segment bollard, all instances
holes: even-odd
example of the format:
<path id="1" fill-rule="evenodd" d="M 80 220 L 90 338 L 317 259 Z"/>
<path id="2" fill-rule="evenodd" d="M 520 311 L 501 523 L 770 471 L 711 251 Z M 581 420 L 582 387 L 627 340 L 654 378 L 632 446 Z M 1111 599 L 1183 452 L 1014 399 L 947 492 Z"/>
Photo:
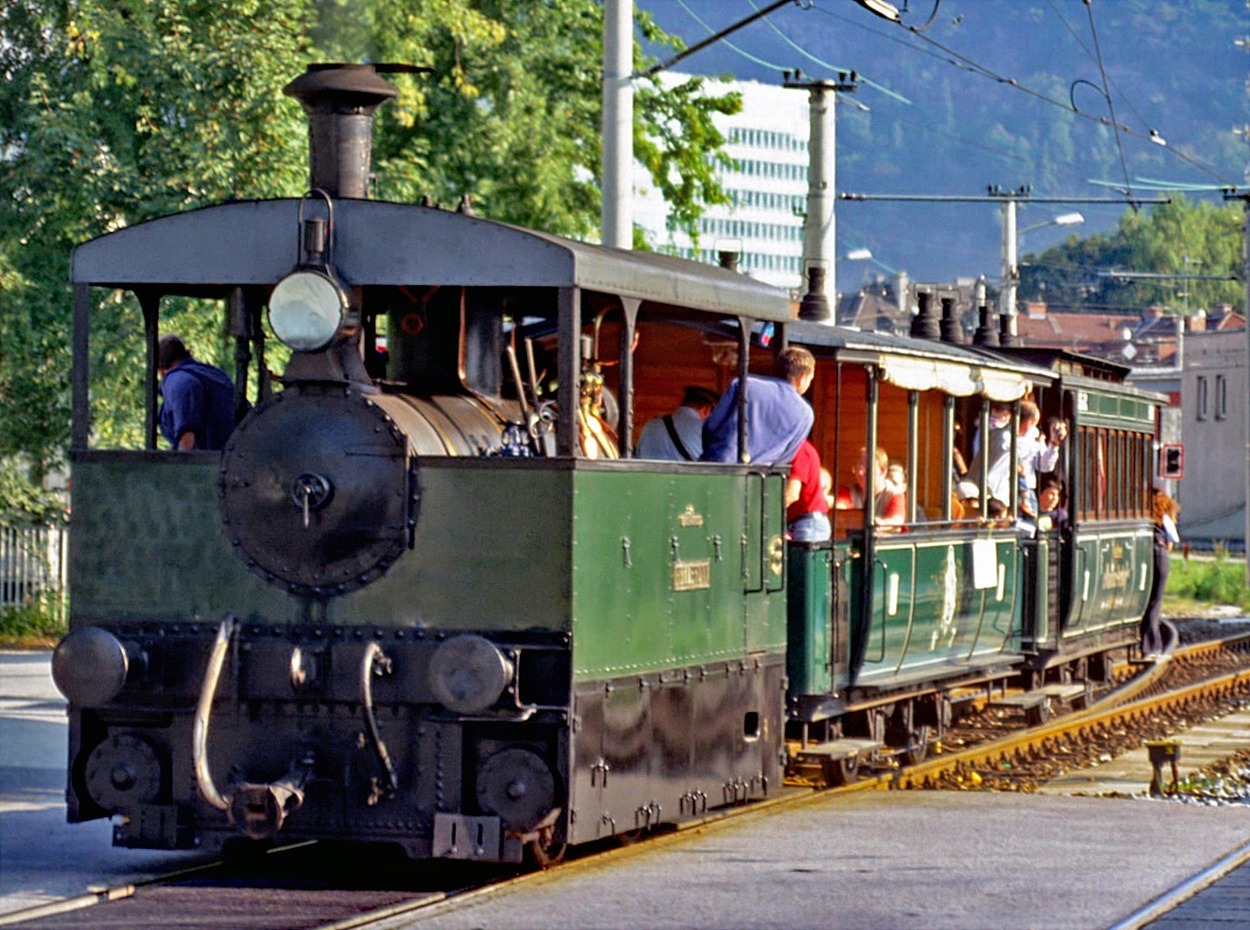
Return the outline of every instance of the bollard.
<path id="1" fill-rule="evenodd" d="M 1153 772 L 1152 780 L 1150 784 L 1149 791 L 1151 797 L 1160 797 L 1176 793 L 1178 787 L 1179 777 L 1178 765 L 1180 756 L 1181 742 L 1175 739 L 1164 739 L 1145 742 Z M 1163 770 L 1166 763 L 1170 763 L 1171 781 L 1167 788 L 1163 788 Z"/>

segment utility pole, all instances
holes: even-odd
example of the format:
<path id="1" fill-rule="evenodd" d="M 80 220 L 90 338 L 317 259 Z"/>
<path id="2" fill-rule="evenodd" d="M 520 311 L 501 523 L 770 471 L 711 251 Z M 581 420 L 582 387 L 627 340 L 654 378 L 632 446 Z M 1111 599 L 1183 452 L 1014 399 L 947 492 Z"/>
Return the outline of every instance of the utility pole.
<path id="1" fill-rule="evenodd" d="M 1244 213 L 1243 226 L 1243 254 L 1242 281 L 1245 289 L 1246 351 L 1247 379 L 1250 379 L 1250 190 L 1230 190 L 1224 192 L 1225 200 L 1238 199 L 1242 201 Z M 1246 447 L 1244 460 L 1246 464 L 1245 487 L 1245 518 L 1244 527 L 1245 539 L 1244 544 L 1246 556 L 1245 583 L 1250 587 L 1250 398 L 1243 396 L 1243 401 L 1246 405 L 1244 420 Z"/>
<path id="2" fill-rule="evenodd" d="M 999 344 L 1006 346 L 1019 346 L 1017 311 L 1017 296 L 1019 280 L 1017 214 L 1017 199 L 1030 197 L 1031 186 L 1023 186 L 1018 190 L 1004 190 L 994 184 L 989 189 L 990 198 L 1003 198 L 1002 215 L 1001 279 L 1003 283 L 999 293 L 1000 317 L 1004 322 Z"/>
<path id="3" fill-rule="evenodd" d="M 601 238 L 604 245 L 624 249 L 632 249 L 633 237 L 632 196 L 633 148 L 632 144 L 633 114 L 632 58 L 633 48 L 633 0 L 604 0 L 604 21 L 602 99 L 603 117 L 602 140 L 602 177 Z"/>
<path id="4" fill-rule="evenodd" d="M 800 70 L 784 72 L 784 88 L 808 90 L 809 96 L 809 160 L 804 239 L 803 269 L 808 289 L 800 304 L 799 319 L 830 322 L 834 317 L 826 292 L 830 294 L 836 306 L 836 228 L 835 205 L 836 177 L 836 95 L 840 92 L 853 93 L 858 87 L 857 72 L 838 72 L 838 80 L 805 80 Z"/>

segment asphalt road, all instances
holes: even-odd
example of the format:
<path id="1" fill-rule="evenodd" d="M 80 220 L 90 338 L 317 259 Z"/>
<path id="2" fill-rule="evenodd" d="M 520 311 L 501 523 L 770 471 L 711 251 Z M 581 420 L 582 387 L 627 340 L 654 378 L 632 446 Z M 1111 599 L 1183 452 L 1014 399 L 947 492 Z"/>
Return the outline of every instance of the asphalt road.
<path id="1" fill-rule="evenodd" d="M 68 731 L 65 703 L 50 678 L 50 652 L 0 651 L 0 914 L 84 893 L 93 885 L 115 886 L 180 862 L 196 861 L 196 854 L 117 849 L 111 846 L 111 824 L 106 820 L 72 825 L 65 822 L 65 771 Z"/>

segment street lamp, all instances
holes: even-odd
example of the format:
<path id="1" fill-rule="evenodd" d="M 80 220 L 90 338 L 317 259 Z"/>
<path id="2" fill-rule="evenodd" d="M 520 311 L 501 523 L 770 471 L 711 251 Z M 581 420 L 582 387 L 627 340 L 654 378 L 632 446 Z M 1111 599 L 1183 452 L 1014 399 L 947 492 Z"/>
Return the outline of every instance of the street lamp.
<path id="1" fill-rule="evenodd" d="M 1059 215 L 1048 221 L 1028 226 L 1018 231 L 1018 235 L 1021 236 L 1028 232 L 1052 226 L 1070 226 L 1083 224 L 1085 220 L 1083 214 L 1076 212 Z"/>
<path id="2" fill-rule="evenodd" d="M 1083 214 L 1076 213 L 1063 214 L 1048 221 L 1018 231 L 1016 222 L 1017 210 L 1017 198 L 1009 195 L 1003 204 L 1002 248 L 1002 275 L 1003 287 L 1000 295 L 1001 301 L 1000 311 L 1007 320 L 1007 325 L 1003 334 L 1005 346 L 1018 345 L 1016 314 L 1017 289 L 1019 280 L 1018 255 L 1018 238 L 1025 232 L 1054 225 L 1076 225 L 1084 222 Z"/>

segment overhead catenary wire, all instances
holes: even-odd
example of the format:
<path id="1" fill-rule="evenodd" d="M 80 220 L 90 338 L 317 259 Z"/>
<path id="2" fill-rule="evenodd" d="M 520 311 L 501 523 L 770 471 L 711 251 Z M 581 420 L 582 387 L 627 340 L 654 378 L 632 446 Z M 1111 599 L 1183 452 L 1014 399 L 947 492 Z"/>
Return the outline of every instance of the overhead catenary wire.
<path id="1" fill-rule="evenodd" d="M 1045 104 L 1053 106 L 1087 121 L 1112 128 L 1124 135 L 1157 145 L 1160 135 L 1153 130 L 1139 131 L 1108 116 L 1100 116 L 1074 107 L 1071 102 L 1059 99 L 1021 83 L 1018 79 L 1002 74 L 926 34 L 923 29 L 901 23 L 900 27 L 938 51 L 933 51 L 903 40 L 894 38 L 884 31 L 864 24 L 858 20 L 845 17 L 815 3 L 813 10 L 898 44 L 915 52 L 933 57 L 951 66 L 983 77 L 1019 91 Z M 1174 145 L 1162 145 L 1164 150 L 1206 174 L 1228 185 L 1233 186 L 1217 170 L 1186 154 Z"/>
<path id="2" fill-rule="evenodd" d="M 1086 6 L 1091 34 L 1102 84 L 1102 93 L 1107 102 L 1108 110 L 1122 170 L 1131 197 L 1131 182 L 1124 152 L 1121 134 L 1115 111 L 1115 105 L 1111 94 L 1094 17 L 1093 6 L 1092 2 L 1087 2 Z"/>

